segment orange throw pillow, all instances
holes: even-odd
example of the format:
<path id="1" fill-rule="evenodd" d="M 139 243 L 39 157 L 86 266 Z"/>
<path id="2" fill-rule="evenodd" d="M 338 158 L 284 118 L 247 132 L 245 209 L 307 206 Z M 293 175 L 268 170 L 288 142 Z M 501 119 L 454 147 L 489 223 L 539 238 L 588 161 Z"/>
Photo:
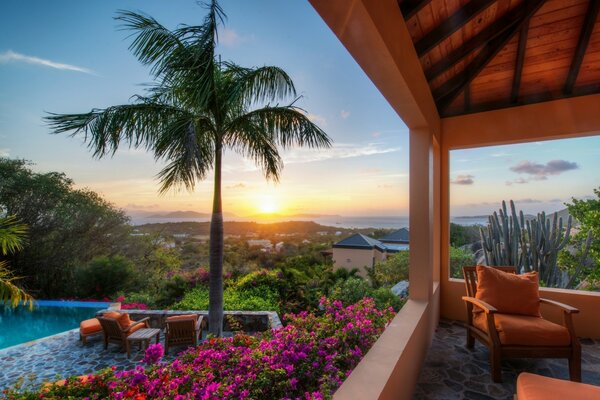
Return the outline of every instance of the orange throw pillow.
<path id="1" fill-rule="evenodd" d="M 119 323 L 122 329 L 125 329 L 129 327 L 134 321 L 131 320 L 129 314 L 124 312 L 118 320 Z"/>
<path id="2" fill-rule="evenodd" d="M 121 313 L 114 311 L 110 311 L 108 312 L 102 314 L 102 315 L 104 318 L 115 319 L 119 319 L 122 315 Z"/>
<path id="3" fill-rule="evenodd" d="M 190 320 L 197 321 L 198 317 L 198 315 L 196 314 L 183 314 L 185 315 L 181 315 L 171 316 L 166 318 L 166 321 L 171 321 Z"/>
<path id="4" fill-rule="evenodd" d="M 478 281 L 477 286 L 476 298 L 481 300 L 495 307 L 501 313 L 510 314 L 527 315 L 540 317 L 540 306 L 538 276 L 537 272 L 533 272 L 519 275 L 503 272 L 492 267 L 478 266 L 476 268 Z"/>

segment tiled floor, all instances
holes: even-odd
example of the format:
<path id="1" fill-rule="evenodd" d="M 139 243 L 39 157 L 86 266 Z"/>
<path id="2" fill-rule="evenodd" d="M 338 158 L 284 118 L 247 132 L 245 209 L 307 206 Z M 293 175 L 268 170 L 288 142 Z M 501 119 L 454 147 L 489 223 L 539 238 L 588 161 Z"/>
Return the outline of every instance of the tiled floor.
<path id="1" fill-rule="evenodd" d="M 20 378 L 25 378 L 25 383 L 38 387 L 43 381 L 54 381 L 61 377 L 88 374 L 109 367 L 115 366 L 120 370 L 134 367 L 143 359 L 144 353 L 137 351 L 138 347 L 134 346 L 131 359 L 127 359 L 125 352 L 121 351 L 117 344 L 109 344 L 108 350 L 104 350 L 101 336 L 88 338 L 88 343 L 84 346 L 79 340 L 79 329 L 70 331 L 47 338 L 29 343 L 0 350 L 0 391 L 14 384 Z"/>
<path id="2" fill-rule="evenodd" d="M 430 399 L 460 399 L 477 400 L 500 399 L 512 400 L 515 392 L 515 384 L 518 374 L 525 371 L 558 378 L 568 379 L 568 365 L 566 360 L 560 359 L 523 359 L 503 361 L 503 383 L 499 384 L 492 382 L 490 374 L 488 352 L 487 348 L 477 342 L 474 350 L 468 350 L 465 345 L 465 328 L 457 322 L 441 321 L 423 367 L 414 398 L 419 400 Z M 587 340 L 582 341 L 582 378 L 583 382 L 600 386 L 600 341 Z"/>

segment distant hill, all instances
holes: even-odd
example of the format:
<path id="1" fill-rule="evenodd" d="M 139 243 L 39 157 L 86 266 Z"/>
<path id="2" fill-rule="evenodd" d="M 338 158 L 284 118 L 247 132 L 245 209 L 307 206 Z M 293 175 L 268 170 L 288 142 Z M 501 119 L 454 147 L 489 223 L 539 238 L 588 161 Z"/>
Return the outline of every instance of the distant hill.
<path id="1" fill-rule="evenodd" d="M 159 214 L 155 214 L 147 216 L 146 218 L 158 218 L 171 219 L 188 218 L 186 219 L 193 218 L 210 218 L 212 214 L 208 213 L 201 213 L 194 211 L 175 211 Z M 236 215 L 231 213 L 224 213 L 224 217 L 236 217 Z"/>
<path id="2" fill-rule="evenodd" d="M 279 233 L 280 234 L 315 234 L 319 232 L 334 234 L 339 231 L 344 235 L 361 232 L 360 233 L 371 235 L 374 229 L 355 229 L 335 227 L 321 225 L 311 221 L 291 221 L 268 223 L 224 221 L 224 233 L 231 235 L 245 235 L 251 233 L 261 236 Z M 210 231 L 210 222 L 169 222 L 167 223 L 158 223 L 139 225 L 135 227 L 140 231 L 146 233 L 159 233 L 168 235 L 171 234 L 187 233 L 191 235 L 208 235 Z"/>

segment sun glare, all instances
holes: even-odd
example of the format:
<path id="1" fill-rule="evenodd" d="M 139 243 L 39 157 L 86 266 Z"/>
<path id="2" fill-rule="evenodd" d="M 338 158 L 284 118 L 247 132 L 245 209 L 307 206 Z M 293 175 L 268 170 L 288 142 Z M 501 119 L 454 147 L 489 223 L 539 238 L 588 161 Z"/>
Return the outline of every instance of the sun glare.
<path id="1" fill-rule="evenodd" d="M 266 214 L 271 214 L 277 212 L 279 208 L 274 198 L 270 196 L 265 196 L 260 200 L 259 209 L 261 213 Z"/>

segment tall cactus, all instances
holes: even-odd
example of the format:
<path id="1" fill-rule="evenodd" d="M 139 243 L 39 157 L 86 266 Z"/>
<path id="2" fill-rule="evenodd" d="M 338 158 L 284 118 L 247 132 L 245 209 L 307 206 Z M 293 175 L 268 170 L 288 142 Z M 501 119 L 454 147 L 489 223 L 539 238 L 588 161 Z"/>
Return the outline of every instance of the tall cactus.
<path id="1" fill-rule="evenodd" d="M 520 272 L 537 271 L 542 282 L 549 286 L 561 286 L 565 284 L 565 279 L 564 275 L 557 266 L 558 253 L 569 243 L 573 217 L 569 216 L 566 227 L 563 227 L 563 220 L 555 213 L 551 223 L 544 212 L 538 214 L 536 218 L 526 221 L 522 211 L 517 215 L 514 203 L 511 199 L 510 204 L 510 216 L 507 210 L 506 201 L 502 201 L 502 208 L 489 217 L 489 222 L 487 228 L 480 228 L 482 247 L 487 265 L 509 265 L 516 266 Z"/>

